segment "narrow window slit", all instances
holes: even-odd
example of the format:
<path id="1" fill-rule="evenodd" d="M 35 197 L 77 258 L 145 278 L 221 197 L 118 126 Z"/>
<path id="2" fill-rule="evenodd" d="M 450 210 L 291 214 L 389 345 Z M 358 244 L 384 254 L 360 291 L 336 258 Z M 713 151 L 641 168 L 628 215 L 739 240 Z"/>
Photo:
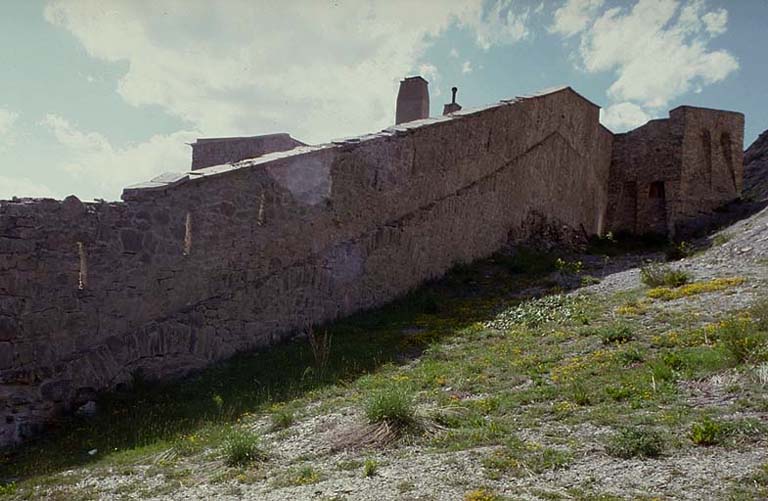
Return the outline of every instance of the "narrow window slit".
<path id="1" fill-rule="evenodd" d="M 187 212 L 185 222 L 185 231 L 183 251 L 183 256 L 189 256 L 191 252 L 192 244 L 192 217 L 191 212 Z"/>
<path id="2" fill-rule="evenodd" d="M 262 191 L 260 198 L 260 199 L 257 218 L 257 225 L 259 226 L 263 226 L 265 221 L 264 220 L 265 197 L 264 191 L 263 193 Z"/>
<path id="3" fill-rule="evenodd" d="M 83 290 L 88 286 L 88 282 L 87 256 L 83 242 L 79 241 L 78 240 L 77 244 L 79 259 L 78 289 L 79 290 Z"/>

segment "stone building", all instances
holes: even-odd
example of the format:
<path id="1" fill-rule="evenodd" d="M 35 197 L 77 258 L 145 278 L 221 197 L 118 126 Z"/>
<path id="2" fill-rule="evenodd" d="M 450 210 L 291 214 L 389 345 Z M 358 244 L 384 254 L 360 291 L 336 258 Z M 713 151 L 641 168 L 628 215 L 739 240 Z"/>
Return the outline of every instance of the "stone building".
<path id="1" fill-rule="evenodd" d="M 741 113 L 682 106 L 670 111 L 668 119 L 653 120 L 632 131 L 614 136 L 609 187 L 608 228 L 614 231 L 624 231 L 637 234 L 652 233 L 673 236 L 702 215 L 708 213 L 741 195 L 743 180 L 743 141 L 744 117 Z"/>
<path id="2" fill-rule="evenodd" d="M 408 78 L 396 125 L 375 133 L 315 146 L 291 146 L 289 138 L 278 148 L 263 146 L 269 153 L 246 159 L 231 144 L 256 145 L 252 139 L 219 141 L 222 150 L 199 143 L 200 160 L 191 171 L 166 174 L 124 190 L 122 202 L 81 203 L 77 198 L 0 200 L 0 444 L 9 445 L 34 434 L 49 417 L 78 407 L 99 393 L 129 382 L 138 370 L 150 378 L 174 378 L 240 351 L 269 346 L 306 327 L 384 304 L 457 265 L 486 257 L 505 245 L 538 239 L 553 245 L 572 245 L 612 229 L 671 231 L 687 219 L 738 196 L 742 180 L 740 147 L 744 118 L 739 114 L 687 107 L 675 109 L 667 121 L 656 121 L 627 134 L 615 136 L 599 123 L 599 107 L 567 87 L 433 118 L 424 118 L 426 81 Z M 218 157 L 221 164 L 201 167 Z"/>
<path id="3" fill-rule="evenodd" d="M 189 144 L 192 148 L 192 170 L 218 165 L 237 162 L 249 158 L 254 158 L 270 153 L 289 150 L 305 144 L 284 133 L 277 133 L 264 135 L 247 137 L 213 138 L 205 138 L 197 139 L 195 143 Z"/>

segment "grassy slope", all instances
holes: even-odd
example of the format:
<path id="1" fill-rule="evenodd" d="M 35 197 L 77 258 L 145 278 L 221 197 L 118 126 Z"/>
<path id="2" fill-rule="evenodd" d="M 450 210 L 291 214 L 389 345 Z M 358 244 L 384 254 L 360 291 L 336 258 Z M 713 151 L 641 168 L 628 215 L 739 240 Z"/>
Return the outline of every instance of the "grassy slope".
<path id="1" fill-rule="evenodd" d="M 305 339 L 260 353 L 240 355 L 182 382 L 161 385 L 140 381 L 132 393 L 106 396 L 98 405 L 100 411 L 94 418 L 69 419 L 44 439 L 6 455 L 0 464 L 0 478 L 15 482 L 0 488 L 0 499 L 92 499 L 125 495 L 160 496 L 179 490 L 192 473 L 206 482 L 253 483 L 269 480 L 272 489 L 317 482 L 333 473 L 314 470 L 310 458 L 297 458 L 290 473 L 271 472 L 270 460 L 239 467 L 221 467 L 222 447 L 234 428 L 258 428 L 278 437 L 303 420 L 347 407 L 360 408 L 370 393 L 395 386 L 414 395 L 419 413 L 439 431 L 409 438 L 435 453 L 492 446 L 482 459 L 485 477 L 466 485 L 467 499 L 495 499 L 494 480 L 567 469 L 576 457 L 595 453 L 565 430 L 586 425 L 616 430 L 604 439 L 608 454 L 652 456 L 695 447 L 692 429 L 724 448 L 760 443 L 765 437 L 765 427 L 753 418 L 723 419 L 743 411 L 768 412 L 768 400 L 760 383 L 745 377 L 730 390 L 734 394 L 728 405 L 692 406 L 681 390 L 681 383 L 728 371 L 746 374 L 755 360 L 737 361 L 718 324 L 698 325 L 688 313 L 666 308 L 664 299 L 651 299 L 643 287 L 606 296 L 564 297 L 552 277 L 554 257 L 525 253 L 515 257 L 499 256 L 471 266 L 460 266 L 442 281 L 428 285 L 379 311 L 364 313 L 326 327 L 333 341 L 328 366 L 318 367 Z M 722 487 L 738 498 L 767 493 L 768 472 L 744 472 L 752 481 Z M 83 480 L 116 474 L 160 478 L 152 482 L 133 482 L 108 492 Z M 582 499 L 612 499 L 586 485 L 572 488 L 567 495 Z M 375 472 L 376 465 L 363 463 L 365 452 L 358 459 L 338 466 L 339 471 L 357 468 Z M 559 268 L 570 274 L 584 273 L 576 263 L 564 261 Z M 526 439 L 529 430 L 546 430 L 546 441 Z M 544 292 L 543 299 L 526 301 L 524 291 Z M 679 297 L 710 292 L 708 287 L 695 287 Z"/>

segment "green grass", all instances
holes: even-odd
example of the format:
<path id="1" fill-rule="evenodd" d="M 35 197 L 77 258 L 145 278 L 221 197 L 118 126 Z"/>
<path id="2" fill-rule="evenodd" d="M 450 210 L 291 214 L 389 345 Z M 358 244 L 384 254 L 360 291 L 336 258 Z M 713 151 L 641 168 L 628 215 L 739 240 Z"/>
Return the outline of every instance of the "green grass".
<path id="1" fill-rule="evenodd" d="M 733 237 L 733 235 L 726 233 L 719 233 L 713 237 L 711 241 L 713 246 L 721 246 L 729 242 Z"/>
<path id="2" fill-rule="evenodd" d="M 718 332 L 718 336 L 724 347 L 730 354 L 737 364 L 762 362 L 768 358 L 768 332 L 760 330 L 760 322 L 756 322 L 745 318 L 738 318 L 727 321 L 723 324 Z"/>
<path id="3" fill-rule="evenodd" d="M 764 499 L 768 498 L 768 463 L 764 463 L 753 471 L 745 475 L 741 478 L 733 482 L 728 498 L 733 501 L 749 501 L 759 499 Z"/>
<path id="4" fill-rule="evenodd" d="M 725 434 L 725 426 L 721 423 L 709 418 L 706 418 L 701 421 L 693 423 L 689 435 L 692 442 L 696 445 L 710 446 L 720 444 Z"/>
<path id="5" fill-rule="evenodd" d="M 631 341 L 634 337 L 633 331 L 631 326 L 624 324 L 613 324 L 600 328 L 597 332 L 600 337 L 601 337 L 603 344 L 609 345 L 616 344 L 623 344 Z"/>
<path id="6" fill-rule="evenodd" d="M 658 458 L 663 453 L 665 446 L 665 442 L 661 434 L 656 430 L 645 428 L 624 428 L 612 437 L 608 443 L 606 449 L 608 453 L 619 458 L 627 459 L 636 457 L 643 458 Z"/>
<path id="7" fill-rule="evenodd" d="M 642 267 L 640 271 L 641 282 L 648 287 L 679 287 L 689 282 L 691 278 L 689 274 L 681 270 L 675 270 L 665 265 L 657 264 L 652 264 Z"/>
<path id="8" fill-rule="evenodd" d="M 319 482 L 323 479 L 322 473 L 316 468 L 310 465 L 304 465 L 304 466 L 293 468 L 281 473 L 278 477 L 273 480 L 272 486 L 276 488 L 280 488 L 315 484 Z"/>
<path id="9" fill-rule="evenodd" d="M 696 250 L 691 244 L 685 241 L 678 242 L 670 242 L 670 243 L 665 250 L 665 256 L 668 261 L 678 260 L 690 257 L 695 254 Z"/>
<path id="10" fill-rule="evenodd" d="M 301 431 L 297 421 L 355 406 L 365 409 L 363 420 L 407 425 L 414 422 L 418 403 L 418 423 L 435 424 L 438 430 L 412 437 L 425 450 L 438 453 L 494 446 L 498 452 L 481 457 L 486 475 L 492 478 L 543 473 L 568 467 L 574 456 L 585 453 L 568 433 L 554 432 L 537 442 L 512 439 L 521 430 L 539 430 L 543 422 L 562 424 L 564 429 L 576 429 L 583 423 L 622 430 L 608 441 L 607 450 L 621 457 L 654 457 L 683 440 L 688 448 L 694 424 L 703 422 L 703 414 L 686 403 L 679 388 L 680 381 L 703 378 L 737 365 L 724 325 L 699 327 L 684 315 L 663 316 L 664 328 L 658 327 L 660 313 L 651 307 L 642 319 L 617 316 L 617 308 L 644 295 L 643 289 L 606 297 L 547 294 L 534 299 L 516 296 L 526 288 L 550 287 L 544 275 L 555 268 L 556 259 L 527 250 L 515 255 L 498 255 L 482 263 L 461 266 L 443 280 L 426 285 L 385 307 L 317 328 L 332 335 L 333 345 L 323 372 L 319 375 L 310 346 L 301 339 L 259 353 L 243 354 L 180 382 L 157 384 L 138 380 L 133 391 L 104 396 L 99 402 L 100 413 L 90 420 L 73 418 L 45 438 L 9 453 L 0 460 L 0 479 L 17 479 L 15 497 L 31 497 L 35 485 L 51 485 L 65 478 L 56 472 L 71 469 L 91 472 L 109 468 L 133 468 L 168 457 L 168 473 L 219 457 L 232 457 L 232 466 L 263 458 L 257 437 L 232 438 L 243 430 L 271 428 L 270 442 Z M 309 456 L 295 459 L 287 470 L 268 474 L 276 488 L 316 483 L 323 477 Z M 719 447 L 762 434 L 756 425 L 738 422 L 720 436 Z M 379 463 L 359 456 L 337 464 L 333 471 L 354 470 L 366 476 L 377 475 Z M 768 307 L 756 305 L 750 312 L 748 333 L 761 331 Z M 221 481 L 240 475 L 239 468 L 228 468 Z M 262 467 L 242 466 L 243 470 L 263 472 L 271 466 L 268 461 Z M 760 404 L 751 394 L 740 393 L 740 400 Z"/>
<path id="11" fill-rule="evenodd" d="M 363 476 L 367 478 L 375 476 L 377 474 L 379 465 L 377 461 L 369 458 L 365 460 L 363 467 Z"/>
<path id="12" fill-rule="evenodd" d="M 567 468 L 572 460 L 572 453 L 567 450 L 548 447 L 532 442 L 525 442 L 513 437 L 506 440 L 505 447 L 484 459 L 483 464 L 490 478 L 497 480 L 506 475 L 517 476 L 527 475 L 531 473 L 540 474 L 544 472 Z"/>
<path id="13" fill-rule="evenodd" d="M 415 420 L 414 394 L 402 386 L 393 384 L 392 386 L 382 389 L 376 391 L 366 400 L 364 408 L 366 418 L 370 424 L 387 423 L 402 427 L 407 427 L 412 425 Z"/>
<path id="14" fill-rule="evenodd" d="M 294 423 L 295 419 L 293 411 L 283 406 L 278 406 L 272 411 L 271 418 L 271 429 L 274 431 L 287 429 Z"/>
<path id="15" fill-rule="evenodd" d="M 250 431 L 237 428 L 233 428 L 228 431 L 223 440 L 221 449 L 225 464 L 229 466 L 244 466 L 258 460 L 264 459 L 266 455 L 260 448 L 260 437 L 255 433 Z"/>

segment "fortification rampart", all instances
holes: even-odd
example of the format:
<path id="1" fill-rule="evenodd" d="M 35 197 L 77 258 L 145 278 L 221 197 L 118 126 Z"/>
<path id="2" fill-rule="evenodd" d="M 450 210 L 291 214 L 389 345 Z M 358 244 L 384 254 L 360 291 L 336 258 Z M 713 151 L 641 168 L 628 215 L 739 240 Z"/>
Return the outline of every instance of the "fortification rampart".
<path id="1" fill-rule="evenodd" d="M 672 236 L 694 223 L 699 216 L 706 214 L 740 196 L 743 183 L 743 142 L 744 116 L 740 113 L 683 106 L 671 111 L 668 119 L 653 120 L 635 130 L 615 136 L 613 148 L 609 189 L 609 230 L 636 233 L 656 233 Z"/>
<path id="2" fill-rule="evenodd" d="M 0 202 L 0 444 L 10 444 L 30 435 L 47 418 L 130 380 L 137 369 L 149 377 L 174 377 L 242 350 L 266 346 L 302 328 L 384 303 L 457 264 L 487 256 L 507 242 L 542 234 L 553 242 L 600 232 L 605 216 L 612 135 L 598 124 L 598 108 L 567 88 L 548 95 L 499 104 L 486 109 L 409 124 L 337 144 L 301 148 L 232 165 L 214 167 L 162 178 L 124 192 L 125 203 L 80 203 L 77 199 Z"/>
<path id="3" fill-rule="evenodd" d="M 314 147 L 303 146 L 242 161 L 163 176 L 125 190 L 122 203 L 82 203 L 77 199 L 0 201 L 0 446 L 19 442 L 55 414 L 92 400 L 98 393 L 128 382 L 138 370 L 151 379 L 178 376 L 240 351 L 267 346 L 304 328 L 385 303 L 456 265 L 490 255 L 506 243 L 536 239 L 553 245 L 568 244 L 608 229 L 670 233 L 682 223 L 740 194 L 743 115 L 688 107 L 672 110 L 670 119 L 651 122 L 633 132 L 615 136 L 598 123 L 599 108 L 567 87 L 546 94 L 504 102 L 487 108 L 405 123 L 378 133 Z"/>

